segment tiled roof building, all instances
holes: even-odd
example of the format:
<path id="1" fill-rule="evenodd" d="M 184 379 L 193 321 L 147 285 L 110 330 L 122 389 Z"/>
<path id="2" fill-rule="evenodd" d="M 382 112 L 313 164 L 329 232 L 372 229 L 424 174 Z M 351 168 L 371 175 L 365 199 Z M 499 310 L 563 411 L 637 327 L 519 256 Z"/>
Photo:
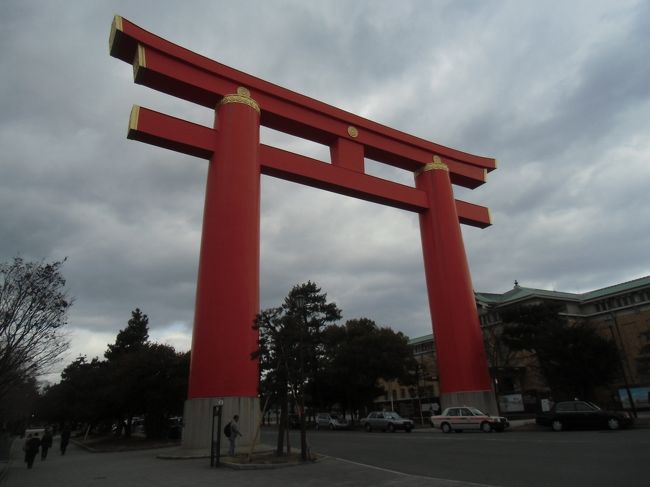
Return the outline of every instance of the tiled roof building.
<path id="1" fill-rule="evenodd" d="M 634 397 L 635 405 L 639 408 L 648 408 L 650 391 L 650 275 L 641 278 L 584 293 L 572 293 L 524 287 L 515 282 L 513 289 L 501 294 L 479 292 L 475 293 L 480 322 L 484 333 L 487 357 L 502 412 L 534 412 L 539 406 L 539 401 L 551 395 L 544 378 L 540 372 L 534 354 L 508 351 L 499 338 L 502 328 L 501 311 L 512 306 L 553 302 L 561 306 L 561 311 L 571 322 L 584 323 L 594 327 L 601 335 L 615 342 L 621 358 L 621 363 L 615 380 L 610 386 L 599 391 L 599 400 L 603 406 L 629 406 L 627 389 Z M 404 415 L 415 417 L 428 416 L 433 404 L 438 401 L 437 372 L 432 334 L 410 340 L 414 355 L 419 365 L 418 386 L 404 387 L 395 382 L 384 384 L 387 394 L 378 401 L 388 408 L 392 407 Z"/>

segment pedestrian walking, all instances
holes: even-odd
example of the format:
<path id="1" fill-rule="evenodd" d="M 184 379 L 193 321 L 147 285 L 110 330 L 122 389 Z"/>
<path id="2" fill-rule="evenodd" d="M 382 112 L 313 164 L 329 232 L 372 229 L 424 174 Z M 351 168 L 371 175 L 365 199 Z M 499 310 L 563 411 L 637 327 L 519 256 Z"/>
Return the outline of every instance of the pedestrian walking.
<path id="1" fill-rule="evenodd" d="M 52 446 L 53 439 L 51 430 L 48 428 L 46 428 L 41 441 L 41 460 L 45 460 L 47 456 L 48 451 Z"/>
<path id="2" fill-rule="evenodd" d="M 60 439 L 60 449 L 61 455 L 64 455 L 70 439 L 71 433 L 70 427 L 66 424 L 63 428 L 61 432 Z"/>
<path id="3" fill-rule="evenodd" d="M 25 460 L 28 469 L 32 469 L 35 457 L 38 453 L 40 446 L 41 442 L 38 436 L 38 433 L 29 433 L 27 437 L 23 446 L 23 449 L 25 453 Z"/>
<path id="4" fill-rule="evenodd" d="M 229 445 L 229 456 L 235 456 L 235 445 L 237 436 L 242 436 L 239 427 L 239 416 L 234 414 L 233 418 L 229 424 L 230 435 L 228 435 Z"/>

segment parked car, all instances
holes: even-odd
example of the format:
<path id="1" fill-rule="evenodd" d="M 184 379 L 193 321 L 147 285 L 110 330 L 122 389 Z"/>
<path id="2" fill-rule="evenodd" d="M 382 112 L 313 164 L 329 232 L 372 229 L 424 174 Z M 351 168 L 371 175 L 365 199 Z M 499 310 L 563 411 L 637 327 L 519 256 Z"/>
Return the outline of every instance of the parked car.
<path id="1" fill-rule="evenodd" d="M 399 430 L 404 430 L 410 433 L 414 426 L 413 420 L 403 418 L 395 412 L 373 411 L 367 417 L 362 419 L 360 423 L 365 430 L 369 432 L 375 429 L 392 432 Z"/>
<path id="2" fill-rule="evenodd" d="M 453 431 L 459 432 L 464 430 L 479 429 L 485 432 L 490 432 L 493 430 L 501 432 L 510 426 L 508 419 L 501 416 L 491 416 L 473 407 L 464 406 L 460 407 L 448 407 L 439 415 L 431 416 L 431 425 L 435 428 L 439 428 L 445 433 L 449 433 Z"/>
<path id="3" fill-rule="evenodd" d="M 318 431 L 321 428 L 327 428 L 333 430 L 349 429 L 349 424 L 347 420 L 343 417 L 333 413 L 319 413 L 316 418 L 316 422 L 315 426 Z"/>
<path id="4" fill-rule="evenodd" d="M 586 401 L 575 400 L 556 403 L 549 412 L 538 413 L 536 417 L 536 424 L 550 427 L 555 431 L 560 431 L 571 428 L 581 429 L 594 428 L 606 428 L 612 430 L 617 430 L 623 427 L 630 426 L 633 421 L 629 413 L 623 412 L 603 410 L 593 403 Z"/>

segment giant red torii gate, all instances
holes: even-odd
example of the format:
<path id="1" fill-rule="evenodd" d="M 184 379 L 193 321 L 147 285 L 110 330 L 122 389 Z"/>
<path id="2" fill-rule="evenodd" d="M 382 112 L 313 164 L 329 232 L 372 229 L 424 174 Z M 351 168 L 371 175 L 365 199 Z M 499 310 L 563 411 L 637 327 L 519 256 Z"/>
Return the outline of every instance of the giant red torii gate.
<path id="1" fill-rule="evenodd" d="M 472 155 L 411 136 L 243 73 L 183 48 L 150 33 L 117 15 L 113 21 L 110 37 L 110 55 L 133 65 L 134 82 L 215 110 L 213 129 L 134 105 L 129 122 L 128 138 L 209 160 L 197 292 L 190 375 L 183 444 L 189 448 L 208 447 L 207 427 L 210 408 L 216 398 L 226 398 L 226 413 L 239 412 L 247 424 L 243 429 L 251 433 L 258 410 L 258 364 L 249 357 L 257 346 L 257 336 L 251 325 L 259 309 L 259 261 L 260 173 L 322 189 L 418 213 L 420 224 L 428 296 L 434 331 L 443 406 L 456 400 L 493 410 L 494 401 L 466 256 L 459 223 L 485 228 L 491 224 L 488 208 L 453 199 L 452 183 L 472 189 L 486 182 L 486 174 L 497 167 L 494 159 Z M 259 143 L 259 125 L 329 146 L 331 164 Z M 365 174 L 364 158 L 414 172 L 415 188 Z"/>

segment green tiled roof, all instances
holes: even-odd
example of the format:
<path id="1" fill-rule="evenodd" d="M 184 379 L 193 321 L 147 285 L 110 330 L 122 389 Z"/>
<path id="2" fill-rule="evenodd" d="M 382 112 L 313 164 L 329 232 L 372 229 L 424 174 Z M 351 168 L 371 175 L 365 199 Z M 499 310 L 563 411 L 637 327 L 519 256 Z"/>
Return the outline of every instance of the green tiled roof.
<path id="1" fill-rule="evenodd" d="M 414 338 L 409 340 L 409 345 L 412 346 L 416 345 L 420 343 L 424 343 L 429 342 L 433 340 L 433 334 L 429 334 L 424 336 Z"/>
<path id="2" fill-rule="evenodd" d="M 640 278 L 589 292 L 582 295 L 582 300 L 586 301 L 603 297 L 604 296 L 626 292 L 642 287 L 650 285 L 650 276 L 646 276 Z"/>
<path id="3" fill-rule="evenodd" d="M 532 288 L 528 288 L 517 285 L 512 289 L 502 294 L 492 293 L 483 293 L 475 292 L 475 297 L 477 302 L 489 305 L 500 305 L 532 298 L 543 298 L 567 301 L 572 301 L 580 303 L 635 290 L 636 289 L 650 286 L 650 276 L 645 276 L 640 278 L 584 293 L 571 293 L 545 290 Z M 413 346 L 425 342 L 432 341 L 434 335 L 431 334 L 414 338 L 409 340 L 409 345 Z"/>
<path id="4" fill-rule="evenodd" d="M 481 303 L 499 305 L 536 297 L 566 301 L 584 302 L 610 295 L 614 295 L 650 285 L 650 275 L 630 281 L 584 293 L 572 293 L 553 291 L 516 286 L 512 289 L 502 294 L 488 293 L 475 293 L 476 300 Z"/>

